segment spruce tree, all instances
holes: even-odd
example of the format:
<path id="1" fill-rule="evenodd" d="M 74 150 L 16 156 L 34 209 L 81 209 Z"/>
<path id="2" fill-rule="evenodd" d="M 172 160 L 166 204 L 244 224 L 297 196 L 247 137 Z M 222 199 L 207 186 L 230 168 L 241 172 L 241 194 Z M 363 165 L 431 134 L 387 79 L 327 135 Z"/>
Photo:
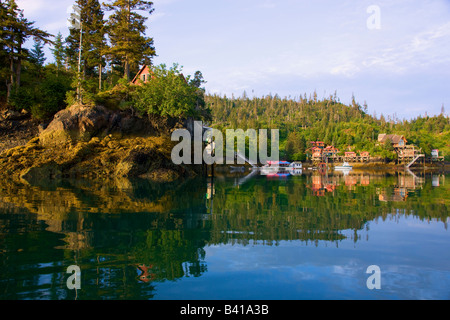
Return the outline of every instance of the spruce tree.
<path id="1" fill-rule="evenodd" d="M 104 18 L 104 13 L 98 0 L 86 0 L 86 31 L 85 35 L 86 51 L 86 67 L 91 68 L 97 67 L 99 82 L 99 91 L 102 87 L 102 71 L 105 64 L 104 56 L 107 50 L 106 37 L 105 39 L 106 29 Z"/>
<path id="2" fill-rule="evenodd" d="M 146 29 L 145 23 L 148 18 L 136 12 L 139 11 L 145 11 L 150 14 L 154 11 L 152 2 L 141 0 L 112 0 L 110 4 L 105 4 L 106 9 L 113 12 L 109 18 L 107 25 L 108 29 L 108 33 L 111 44 L 109 52 L 113 57 L 122 61 L 124 70 L 124 77 L 130 81 L 130 69 L 135 68 L 141 64 L 151 64 L 152 57 L 155 56 L 155 50 L 153 44 L 153 39 L 145 35 Z"/>
<path id="3" fill-rule="evenodd" d="M 16 89 L 20 87 L 21 80 L 22 60 L 29 58 L 29 53 L 27 49 L 23 48 L 23 45 L 28 38 L 32 36 L 36 39 L 38 39 L 45 43 L 50 43 L 51 34 L 34 27 L 34 22 L 31 22 L 26 19 L 23 14 L 23 10 L 20 10 L 15 0 L 8 0 L 1 7 L 3 18 L 0 22 L 0 29 L 2 34 L 1 41 L 1 45 L 5 50 L 4 54 L 6 54 L 9 66 L 7 85 L 7 100 L 9 99 L 12 88 L 15 87 Z"/>
<path id="4" fill-rule="evenodd" d="M 3 92 L 6 92 L 6 87 L 2 87 L 7 81 L 9 73 L 9 67 L 8 69 L 9 62 L 8 47 L 10 46 L 9 35 L 6 22 L 8 18 L 8 12 L 6 4 L 0 1 L 0 83 Z"/>
<path id="5" fill-rule="evenodd" d="M 99 82 L 99 90 L 101 90 L 102 82 L 102 72 L 105 61 L 104 57 L 106 50 L 105 28 L 104 13 L 98 0 L 76 0 L 75 5 L 79 10 L 79 23 L 80 29 L 71 27 L 69 36 L 66 39 L 66 46 L 65 53 L 68 58 L 68 62 L 73 70 L 77 70 L 78 87 L 77 92 L 78 99 L 81 101 L 81 90 L 87 88 L 81 88 L 82 79 L 88 81 L 98 76 Z M 80 52 L 80 40 L 81 42 L 81 55 Z M 83 81 L 84 84 L 88 83 Z"/>
<path id="6" fill-rule="evenodd" d="M 40 67 L 43 67 L 46 59 L 45 54 L 43 50 L 44 46 L 41 40 L 35 38 L 35 42 L 33 47 L 30 51 L 30 60 L 33 64 L 34 63 Z"/>
<path id="7" fill-rule="evenodd" d="M 61 33 L 59 32 L 55 39 L 55 41 L 52 49 L 51 50 L 53 54 L 55 62 L 57 68 L 57 72 L 62 69 L 63 66 L 65 61 L 65 50 L 63 41 Z"/>

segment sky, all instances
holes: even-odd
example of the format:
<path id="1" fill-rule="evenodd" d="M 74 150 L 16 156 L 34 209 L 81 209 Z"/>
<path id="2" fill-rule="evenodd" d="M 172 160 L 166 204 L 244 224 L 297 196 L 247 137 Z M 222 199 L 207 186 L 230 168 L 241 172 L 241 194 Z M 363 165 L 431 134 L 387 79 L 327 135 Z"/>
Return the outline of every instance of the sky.
<path id="1" fill-rule="evenodd" d="M 310 95 L 315 91 L 320 99 L 336 93 L 342 103 L 350 103 L 353 95 L 360 104 L 367 103 L 370 114 L 395 116 L 400 119 L 410 119 L 418 116 L 440 114 L 443 105 L 446 114 L 450 114 L 450 0 L 203 0 L 154 0 L 154 11 L 146 22 L 148 36 L 153 37 L 157 55 L 153 64 L 180 64 L 185 75 L 193 75 L 197 70 L 201 71 L 206 81 L 205 88 L 211 94 L 242 96 L 244 90 L 249 97 L 272 95 L 295 98 L 305 94 Z M 60 31 L 65 37 L 68 33 L 66 21 L 68 16 L 67 9 L 74 4 L 75 0 L 16 0 L 27 18 L 35 22 L 35 26 L 55 35 Z M 53 61 L 47 47 L 47 62 Z"/>

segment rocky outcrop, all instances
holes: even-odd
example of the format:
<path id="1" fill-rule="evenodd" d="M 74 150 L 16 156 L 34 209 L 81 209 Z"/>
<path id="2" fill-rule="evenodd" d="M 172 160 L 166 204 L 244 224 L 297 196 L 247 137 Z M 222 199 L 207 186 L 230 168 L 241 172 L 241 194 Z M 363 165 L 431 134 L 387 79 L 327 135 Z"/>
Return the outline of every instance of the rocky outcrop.
<path id="1" fill-rule="evenodd" d="M 6 150 L 20 146 L 26 145 L 28 141 L 34 137 L 38 134 L 38 125 L 31 117 L 29 113 L 23 110 L 20 112 L 12 110 L 0 110 L 0 153 L 5 150 Z"/>
<path id="2" fill-rule="evenodd" d="M 1 110 L 0 113 L 0 121 L 14 121 L 23 120 L 29 118 L 30 116 L 29 112 L 23 110 L 20 112 L 14 110 L 10 110 L 8 109 L 6 110 Z"/>
<path id="3" fill-rule="evenodd" d="M 53 121 L 39 134 L 40 141 L 43 146 L 56 146 L 63 145 L 69 142 L 73 144 L 79 142 L 88 142 L 94 137 L 98 137 L 102 138 L 112 134 L 120 137 L 130 135 L 149 136 L 155 132 L 148 119 L 132 115 L 128 113 L 119 111 L 114 111 L 101 106 L 89 106 L 76 104 L 55 114 Z"/>
<path id="4" fill-rule="evenodd" d="M 157 132 L 149 119 L 140 117 L 121 111 L 111 110 L 102 106 L 93 106 L 75 105 L 67 109 L 58 112 L 48 126 L 40 128 L 39 136 L 31 139 L 28 143 L 0 152 L 0 177 L 12 177 L 20 180 L 35 181 L 50 179 L 73 178 L 144 177 L 151 180 L 164 181 L 173 181 L 181 177 L 195 175 L 194 168 L 174 165 L 171 159 L 171 151 L 174 144 L 167 133 Z"/>
<path id="5" fill-rule="evenodd" d="M 174 165 L 170 157 L 173 144 L 167 137 L 147 137 L 125 138 L 116 139 L 109 135 L 102 139 L 95 137 L 88 142 L 80 141 L 74 145 L 70 143 L 56 147 L 43 146 L 39 142 L 40 138 L 34 138 L 26 145 L 7 150 L 0 154 L 0 176 L 33 182 L 48 179 L 73 178 L 100 178 L 123 177 L 143 177 L 157 181 L 173 181 L 181 177 L 188 177 L 196 174 L 192 168 Z"/>

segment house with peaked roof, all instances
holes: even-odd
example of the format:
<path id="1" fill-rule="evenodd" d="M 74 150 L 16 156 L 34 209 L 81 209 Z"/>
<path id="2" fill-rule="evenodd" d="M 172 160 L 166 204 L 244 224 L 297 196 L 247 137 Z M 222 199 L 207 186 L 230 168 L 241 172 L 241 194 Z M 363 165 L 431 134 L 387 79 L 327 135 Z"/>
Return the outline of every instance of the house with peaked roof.
<path id="1" fill-rule="evenodd" d="M 426 156 L 422 152 L 421 148 L 419 148 L 413 145 L 407 145 L 407 140 L 403 135 L 389 134 L 380 134 L 378 137 L 378 142 L 383 143 L 390 142 L 395 150 L 398 156 L 398 161 L 413 161 L 409 164 L 412 165 L 418 158 Z"/>
<path id="2" fill-rule="evenodd" d="M 406 138 L 402 135 L 390 134 L 379 134 L 378 138 L 378 142 L 383 143 L 387 142 L 385 141 L 390 141 L 394 148 L 405 148 L 407 143 L 407 142 Z"/>
<path id="3" fill-rule="evenodd" d="M 137 85 L 139 85 L 140 81 L 142 81 L 144 83 L 148 82 L 152 77 L 152 73 L 151 70 L 148 65 L 144 65 L 139 71 L 136 75 L 132 81 L 132 84 Z"/>
<path id="4" fill-rule="evenodd" d="M 131 82 L 131 83 L 135 85 L 139 85 L 141 82 L 144 83 L 148 82 L 152 79 L 154 78 L 153 73 L 149 65 L 144 65 L 138 72 L 134 78 Z M 184 75 L 182 73 L 178 75 L 187 83 L 188 83 Z"/>

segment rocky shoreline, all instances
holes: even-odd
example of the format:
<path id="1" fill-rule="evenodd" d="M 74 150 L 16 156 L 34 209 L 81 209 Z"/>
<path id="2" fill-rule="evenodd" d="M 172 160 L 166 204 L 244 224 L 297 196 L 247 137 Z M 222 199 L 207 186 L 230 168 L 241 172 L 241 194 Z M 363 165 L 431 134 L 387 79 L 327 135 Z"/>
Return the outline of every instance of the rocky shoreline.
<path id="1" fill-rule="evenodd" d="M 29 182 L 43 179 L 80 178 L 99 178 L 103 179 L 123 177 L 141 177 L 160 182 L 170 182 L 185 177 L 195 176 L 201 172 L 201 166 L 192 166 L 174 165 L 171 159 L 171 152 L 174 145 L 170 138 L 171 131 L 183 125 L 179 123 L 169 123 L 163 119 L 150 119 L 133 114 L 127 111 L 113 110 L 100 106 L 74 105 L 57 113 L 48 125 L 35 122 L 26 112 L 0 111 L 0 178 L 5 179 L 24 180 Z M 376 162 L 368 164 L 355 164 L 355 169 L 365 170 L 404 170 L 404 166 Z M 448 164 L 432 168 L 428 165 L 420 170 L 449 170 Z M 305 162 L 305 169 L 309 166 Z"/>
<path id="2" fill-rule="evenodd" d="M 9 110 L 0 110 L 0 153 L 8 149 L 13 148 L 19 146 L 26 145 L 29 140 L 35 137 L 39 134 L 39 123 L 31 119 L 31 115 L 27 112 L 20 112 Z"/>
<path id="3" fill-rule="evenodd" d="M 84 178 L 143 177 L 154 181 L 163 182 L 173 181 L 180 178 L 193 176 L 197 175 L 195 167 L 179 166 L 173 164 L 170 157 L 173 144 L 168 133 L 155 129 L 148 119 L 130 114 L 126 112 L 110 110 L 101 106 L 93 106 L 76 105 L 58 112 L 46 127 L 27 122 L 27 131 L 20 127 L 1 137 L 0 162 L 0 177 L 30 182 L 42 179 Z M 10 119 L 3 119 L 2 124 L 11 123 Z"/>

